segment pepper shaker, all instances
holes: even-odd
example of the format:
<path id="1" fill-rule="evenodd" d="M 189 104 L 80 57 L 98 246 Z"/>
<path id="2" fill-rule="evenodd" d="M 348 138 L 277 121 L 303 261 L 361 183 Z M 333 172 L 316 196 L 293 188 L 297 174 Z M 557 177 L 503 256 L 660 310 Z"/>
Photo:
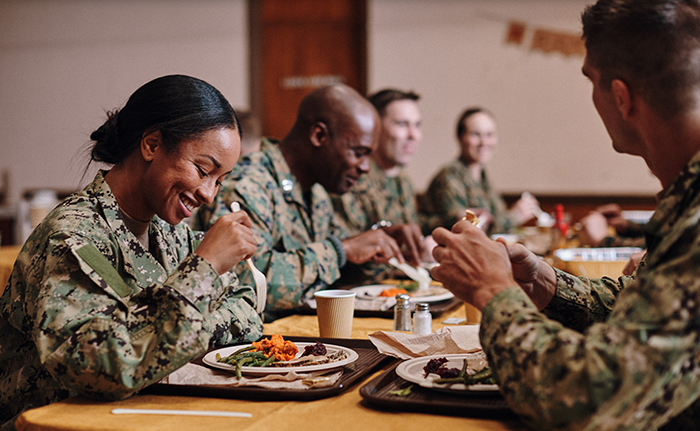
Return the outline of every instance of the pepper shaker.
<path id="1" fill-rule="evenodd" d="M 430 312 L 428 303 L 417 303 L 413 317 L 413 334 L 420 335 L 426 335 L 432 333 L 432 317 Z"/>
<path id="2" fill-rule="evenodd" d="M 400 294 L 396 295 L 396 304 L 394 308 L 394 319 L 393 330 L 398 331 L 411 331 L 411 318 L 410 305 L 409 301 L 411 297 L 407 294 Z"/>

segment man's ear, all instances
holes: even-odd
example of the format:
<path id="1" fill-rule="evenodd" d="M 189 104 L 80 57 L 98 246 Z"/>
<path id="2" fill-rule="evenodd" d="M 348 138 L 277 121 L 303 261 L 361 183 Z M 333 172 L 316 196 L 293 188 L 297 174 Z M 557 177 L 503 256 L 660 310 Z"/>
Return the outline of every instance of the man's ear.
<path id="1" fill-rule="evenodd" d="M 155 154 L 158 147 L 162 145 L 162 136 L 160 131 L 158 130 L 152 132 L 147 132 L 142 136 L 140 147 L 142 156 L 145 160 L 149 162 L 153 160 Z"/>
<path id="2" fill-rule="evenodd" d="M 627 121 L 633 113 L 633 103 L 631 91 L 625 82 L 619 79 L 613 79 L 611 83 L 611 93 L 615 104 L 623 119 Z"/>
<path id="3" fill-rule="evenodd" d="M 313 124 L 310 129 L 310 134 L 309 138 L 313 146 L 320 147 L 324 145 L 327 141 L 329 137 L 328 129 L 325 123 L 318 121 Z"/>

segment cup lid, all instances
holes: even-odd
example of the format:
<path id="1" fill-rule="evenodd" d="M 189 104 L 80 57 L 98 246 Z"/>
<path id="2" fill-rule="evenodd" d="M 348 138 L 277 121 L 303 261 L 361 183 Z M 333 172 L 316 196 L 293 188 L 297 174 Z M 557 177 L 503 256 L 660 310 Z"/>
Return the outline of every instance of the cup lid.
<path id="1" fill-rule="evenodd" d="M 314 297 L 331 298 L 343 298 L 354 297 L 356 296 L 355 292 L 350 291 L 346 290 L 321 290 L 314 293 Z"/>

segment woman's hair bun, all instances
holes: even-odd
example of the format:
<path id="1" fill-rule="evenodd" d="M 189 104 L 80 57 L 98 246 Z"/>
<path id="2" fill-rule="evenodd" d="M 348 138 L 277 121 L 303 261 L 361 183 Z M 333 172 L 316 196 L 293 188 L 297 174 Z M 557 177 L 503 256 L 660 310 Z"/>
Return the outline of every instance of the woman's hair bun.
<path id="1" fill-rule="evenodd" d="M 121 149 L 118 141 L 117 124 L 117 119 L 119 110 L 115 110 L 107 113 L 108 118 L 103 125 L 90 134 L 90 138 L 94 143 L 91 153 L 91 160 L 110 164 L 114 164 L 118 162 L 122 159 L 120 152 Z"/>

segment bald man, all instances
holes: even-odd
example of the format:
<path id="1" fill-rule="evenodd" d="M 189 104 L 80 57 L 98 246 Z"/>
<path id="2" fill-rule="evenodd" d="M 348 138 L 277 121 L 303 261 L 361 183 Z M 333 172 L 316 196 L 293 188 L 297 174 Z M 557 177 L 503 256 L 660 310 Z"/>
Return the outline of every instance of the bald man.
<path id="1" fill-rule="evenodd" d="M 263 139 L 261 150 L 244 157 L 224 181 L 214 203 L 200 212 L 196 226 L 205 228 L 212 225 L 220 216 L 230 212 L 230 204 L 235 201 L 251 216 L 258 247 L 254 262 L 268 279 L 268 293 L 265 317 L 268 321 L 297 311 L 305 299 L 310 299 L 315 291 L 326 288 L 340 278 L 340 269 L 347 263 L 385 262 L 393 256 L 403 259 L 396 241 L 381 230 L 371 230 L 349 238 L 333 221 L 333 209 L 328 193 L 345 193 L 369 168 L 369 155 L 376 147 L 379 131 L 378 114 L 372 105 L 355 90 L 342 84 L 320 88 L 307 95 L 300 104 L 296 121 L 291 130 L 281 141 Z M 244 264 L 235 268 L 243 284 L 253 284 L 252 276 Z"/>

